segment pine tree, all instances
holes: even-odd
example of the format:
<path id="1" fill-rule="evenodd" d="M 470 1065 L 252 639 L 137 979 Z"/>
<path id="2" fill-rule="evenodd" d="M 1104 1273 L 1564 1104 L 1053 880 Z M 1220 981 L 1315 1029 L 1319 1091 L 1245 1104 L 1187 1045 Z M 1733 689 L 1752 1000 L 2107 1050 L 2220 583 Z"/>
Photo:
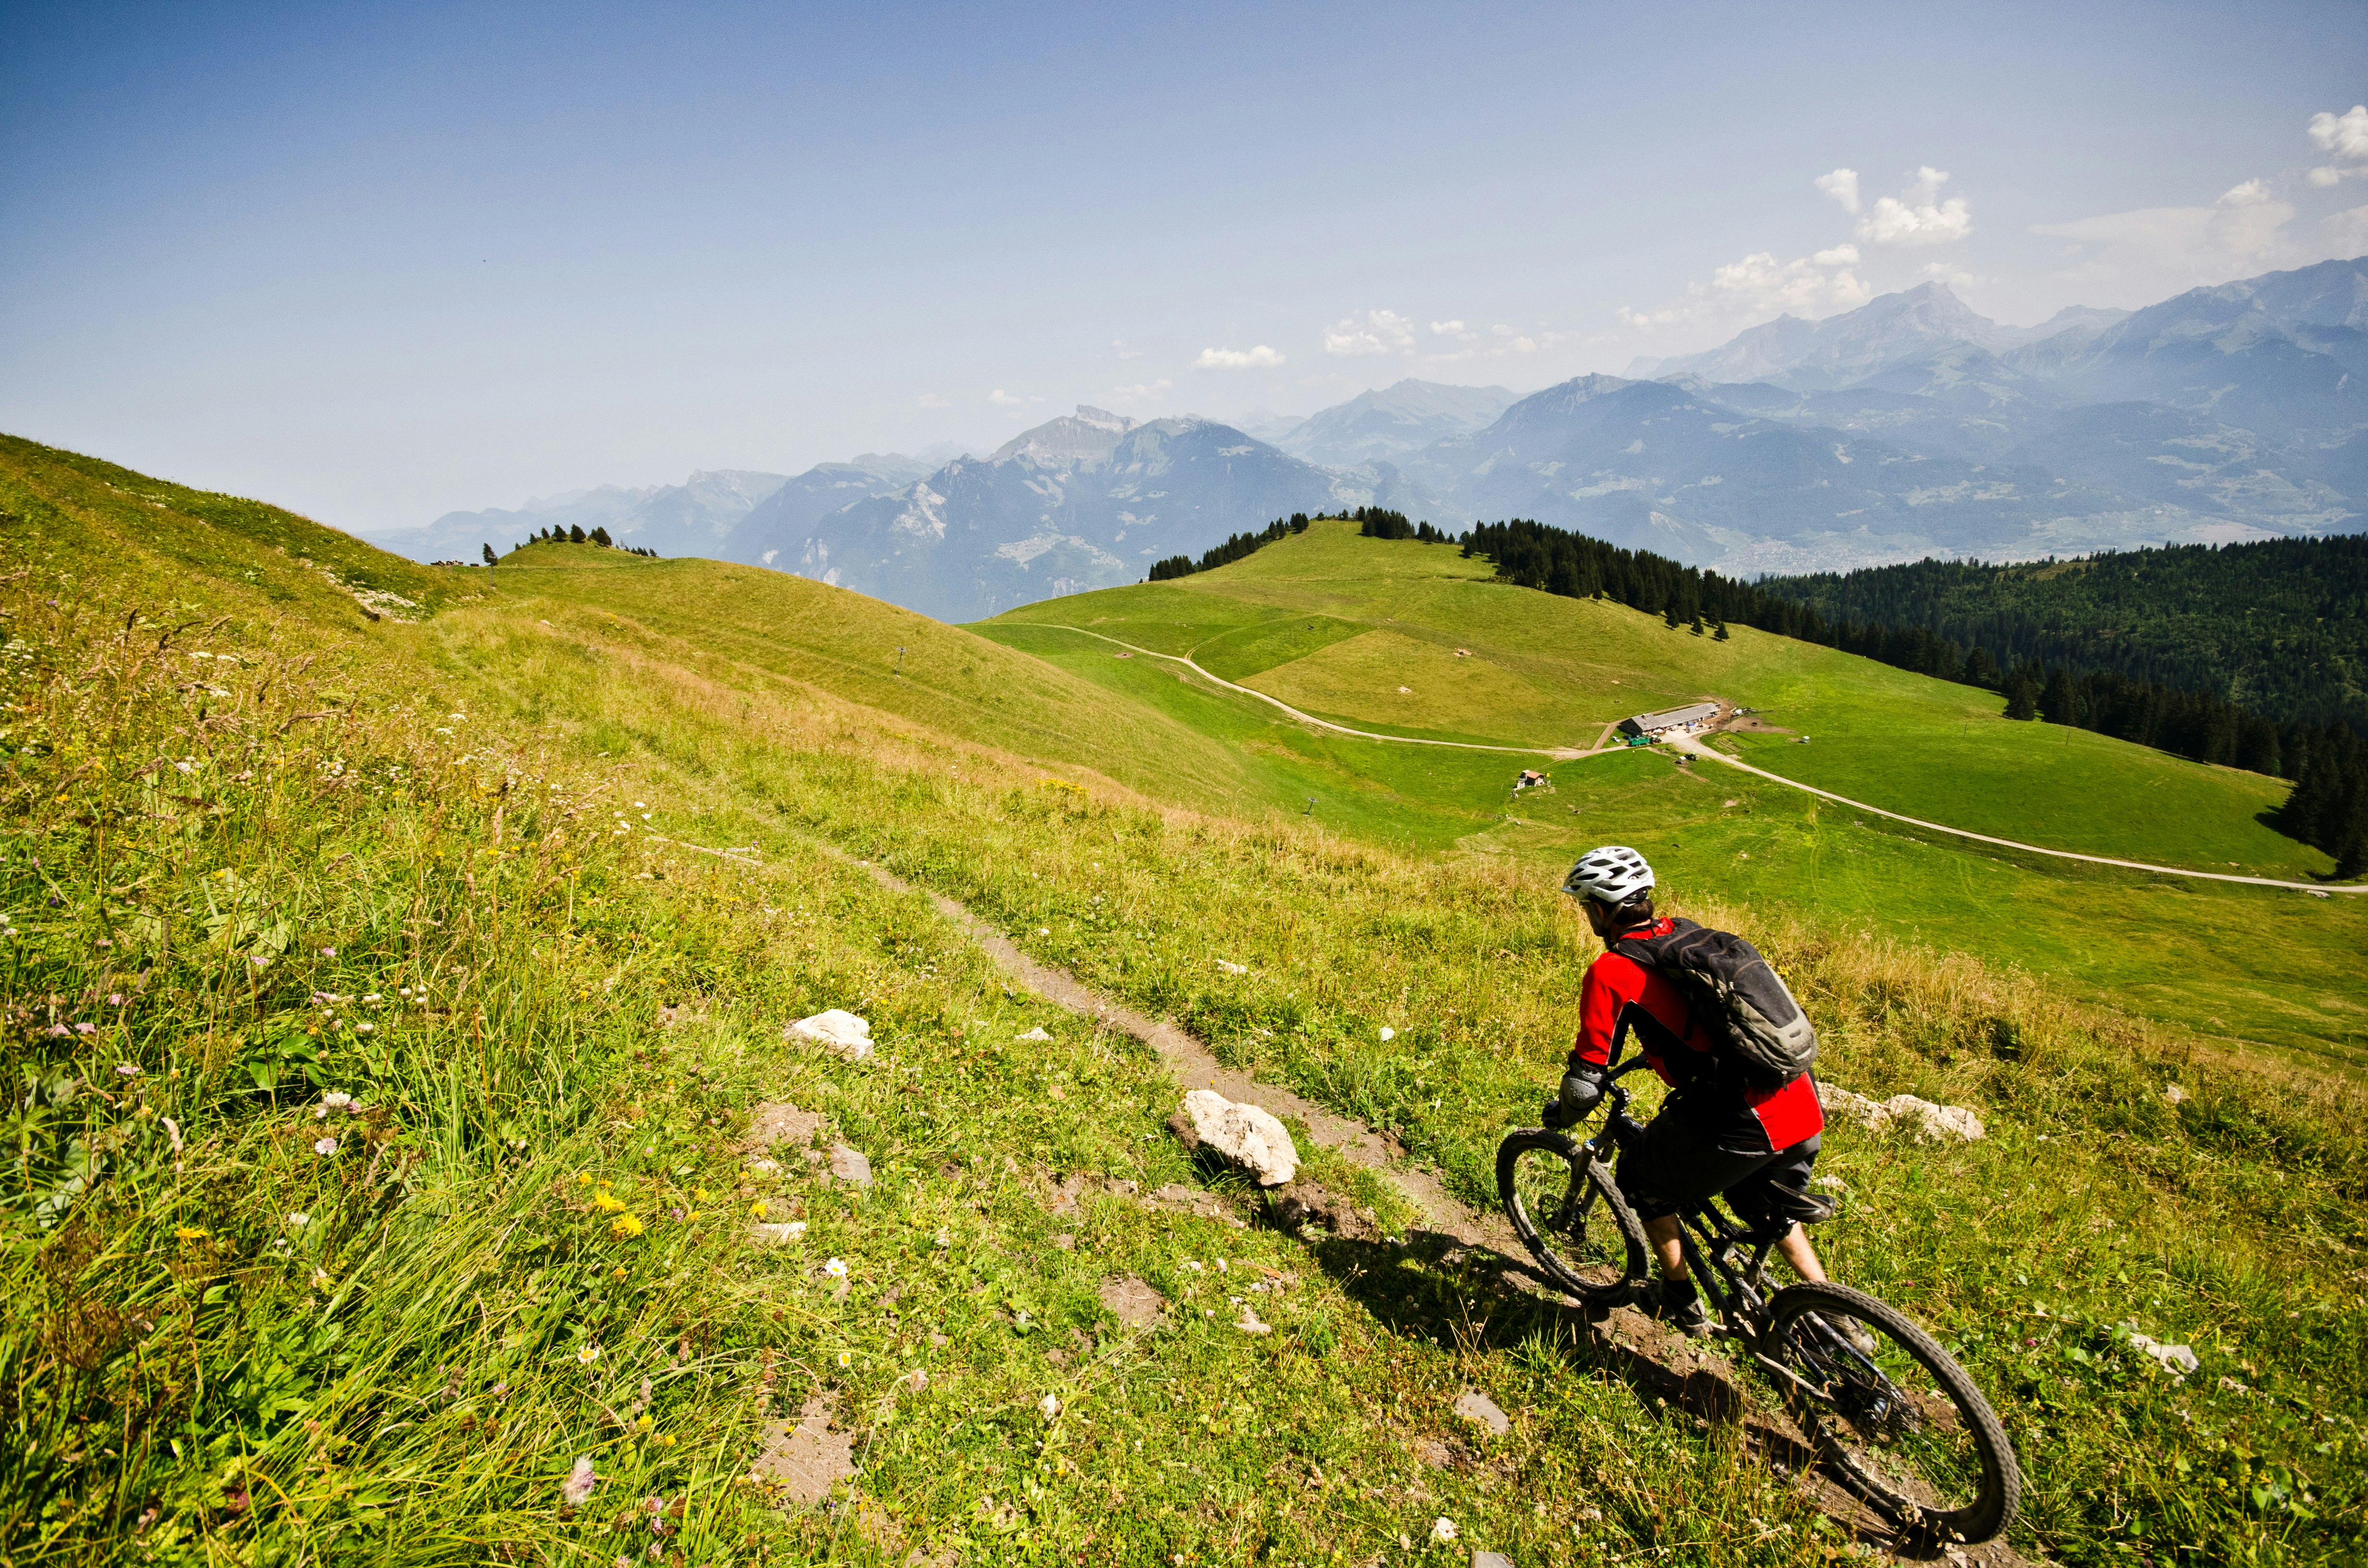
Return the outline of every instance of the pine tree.
<path id="1" fill-rule="evenodd" d="M 2038 717 L 2037 690 L 2036 683 L 2027 671 L 2018 671 L 2009 682 L 2009 698 L 2003 716 L 2010 720 L 2032 721 Z"/>
<path id="2" fill-rule="evenodd" d="M 1691 634 L 1698 637 L 1705 634 L 1705 626 L 1698 608 L 1692 616 L 1690 625 L 1690 630 Z"/>
<path id="3" fill-rule="evenodd" d="M 2047 679 L 2039 699 L 2039 712 L 2047 722 L 2064 725 L 2077 725 L 2079 721 L 2079 700 L 2068 667 L 2059 665 Z"/>
<path id="4" fill-rule="evenodd" d="M 568 533 L 568 542 L 580 543 L 586 542 L 586 537 L 585 531 L 580 525 L 571 525 Z"/>
<path id="5" fill-rule="evenodd" d="M 611 546 L 612 540 L 604 527 L 596 527 L 590 533 L 588 537 L 590 542 L 605 548 Z"/>
<path id="6" fill-rule="evenodd" d="M 1666 627 L 1674 630 L 1679 625 L 1678 604 L 1673 597 L 1664 608 L 1663 615 Z"/>
<path id="7" fill-rule="evenodd" d="M 481 547 L 484 562 L 489 569 L 497 566 L 498 558 L 489 542 L 483 542 Z"/>
<path id="8" fill-rule="evenodd" d="M 1725 619 L 1721 618 L 1716 621 L 1713 640 L 1717 642 L 1725 642 L 1730 640 L 1730 634 L 1727 623 Z"/>

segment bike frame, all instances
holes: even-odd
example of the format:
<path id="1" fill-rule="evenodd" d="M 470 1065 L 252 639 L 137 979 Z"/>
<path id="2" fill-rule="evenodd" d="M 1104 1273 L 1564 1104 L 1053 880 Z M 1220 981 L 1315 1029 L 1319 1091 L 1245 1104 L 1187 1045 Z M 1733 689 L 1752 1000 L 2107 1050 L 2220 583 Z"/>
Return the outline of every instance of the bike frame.
<path id="1" fill-rule="evenodd" d="M 1747 1345 L 1759 1359 L 1766 1359 L 1760 1345 L 1771 1294 L 1765 1282 L 1765 1264 L 1770 1254 L 1792 1227 L 1773 1233 L 1746 1226 L 1707 1199 L 1678 1212 L 1680 1251 L 1699 1289 L 1715 1302 L 1726 1334 Z M 1605 1093 L 1612 1107 L 1602 1129 L 1584 1144 L 1595 1159 L 1606 1161 L 1638 1145 L 1645 1126 L 1629 1114 L 1630 1094 L 1617 1080 L 1648 1062 L 1639 1054 L 1611 1066 L 1605 1074 Z"/>

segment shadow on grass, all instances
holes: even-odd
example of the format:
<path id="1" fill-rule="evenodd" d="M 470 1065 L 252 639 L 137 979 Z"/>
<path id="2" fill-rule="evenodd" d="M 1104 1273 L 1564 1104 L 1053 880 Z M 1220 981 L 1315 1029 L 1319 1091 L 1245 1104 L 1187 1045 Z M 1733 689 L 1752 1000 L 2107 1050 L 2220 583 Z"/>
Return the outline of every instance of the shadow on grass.
<path id="1" fill-rule="evenodd" d="M 1858 1540 L 1911 1562 L 1941 1558 L 1943 1548 L 1904 1538 L 1842 1488 L 1790 1421 L 1773 1408 L 1773 1391 L 1759 1389 L 1746 1396 L 1729 1341 L 1691 1342 L 1626 1305 L 1585 1306 L 1572 1301 L 1529 1259 L 1440 1233 L 1416 1229 L 1400 1241 L 1326 1236 L 1312 1229 L 1298 1235 L 1315 1262 L 1375 1323 L 1390 1332 L 1456 1353 L 1511 1352 L 1540 1336 L 1571 1349 L 1575 1372 L 1598 1371 L 1631 1388 L 1643 1415 L 1657 1421 L 1699 1419 L 1738 1428 L 1742 1442 L 1780 1474 L 1796 1477 L 1808 1499 Z M 1967 1557 L 1975 1562 L 2012 1562 L 1995 1542 Z M 1651 1520 L 1639 1521 L 1640 1539 L 1650 1539 Z"/>

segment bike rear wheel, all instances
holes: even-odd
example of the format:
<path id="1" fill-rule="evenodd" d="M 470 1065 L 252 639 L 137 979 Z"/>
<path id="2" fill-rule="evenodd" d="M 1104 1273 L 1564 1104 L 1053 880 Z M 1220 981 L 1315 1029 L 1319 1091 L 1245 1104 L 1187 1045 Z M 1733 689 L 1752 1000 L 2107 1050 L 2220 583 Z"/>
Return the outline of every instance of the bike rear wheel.
<path id="1" fill-rule="evenodd" d="M 1522 1130 L 1507 1136 L 1497 1153 L 1499 1198 L 1514 1229 L 1548 1275 L 1565 1290 L 1589 1304 L 1619 1300 L 1646 1276 L 1647 1252 L 1643 1228 L 1616 1187 L 1611 1173 L 1586 1146 L 1561 1133 L 1545 1130 Z"/>
<path id="2" fill-rule="evenodd" d="M 1909 1538 L 1940 1545 L 1995 1540 L 2011 1526 L 2019 1506 L 2021 1475 L 2010 1443 L 1992 1408 L 1964 1369 L 1924 1331 L 1889 1305 L 1847 1286 L 1804 1283 L 1786 1288 L 1771 1301 L 1767 1341 L 1773 1357 L 1799 1381 L 1784 1382 L 1788 1404 L 1805 1434 L 1840 1472 L 1845 1483 Z"/>

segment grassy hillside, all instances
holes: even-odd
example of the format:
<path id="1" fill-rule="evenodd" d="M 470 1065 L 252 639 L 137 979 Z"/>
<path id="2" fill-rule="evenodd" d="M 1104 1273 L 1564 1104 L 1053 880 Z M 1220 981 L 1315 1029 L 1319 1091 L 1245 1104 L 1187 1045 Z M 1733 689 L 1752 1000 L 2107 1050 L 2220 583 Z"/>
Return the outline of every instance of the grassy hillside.
<path id="1" fill-rule="evenodd" d="M 1716 693 L 1754 708 L 1782 732 L 1722 740 L 1756 765 L 1868 803 L 2022 842 L 2159 863 L 2293 879 L 2326 874 L 2331 860 L 2262 823 L 2285 786 L 2070 729 L 2005 722 L 1992 695 L 1737 626 L 1724 643 L 1611 603 L 1564 598 L 1505 585 L 1448 547 L 1365 539 L 1331 520 L 1235 563 L 1184 580 L 1076 596 L 1012 612 L 975 629 L 1071 672 L 1129 689 L 1191 727 L 1220 733 L 1246 701 L 1174 678 L 1174 666 L 1117 661 L 1110 645 L 1050 627 L 1070 625 L 1157 651 L 1190 654 L 1213 672 L 1333 720 L 1388 733 L 1545 746 L 1590 745 L 1618 716 Z M 2033 968 L 2097 1001 L 2320 1061 L 2368 1061 L 2368 1005 L 2352 972 L 2368 925 L 2362 904 L 2081 867 L 1924 834 L 1736 773 L 1682 774 L 1659 754 L 1618 754 L 1552 765 L 1553 792 L 1509 798 L 1516 758 L 1340 740 L 1326 743 L 1341 767 L 1388 785 L 1390 815 L 1410 843 L 1437 846 L 1457 819 L 1426 816 L 1426 802 L 1448 802 L 1495 819 L 1461 827 L 1451 840 L 1467 851 L 1508 855 L 1543 876 L 1594 842 L 1633 842 L 1676 884 Z M 2266 971 L 2254 949 L 2264 919 L 2289 939 Z M 1338 826 L 1372 835 L 1371 813 L 1341 812 Z"/>
<path id="2" fill-rule="evenodd" d="M 1024 946 L 1337 1108 L 1370 1118 L 1484 1202 L 1488 1150 L 1549 1085 L 1590 953 L 1568 910 L 1520 858 L 1410 854 L 1288 813 L 1184 810 L 1092 774 L 1167 777 L 1150 723 L 1191 741 L 1185 689 L 1101 654 L 1114 684 L 996 665 L 992 643 L 802 586 L 803 616 L 683 604 L 707 579 L 679 562 L 422 574 L 420 622 L 368 621 L 348 594 L 279 560 L 329 559 L 336 539 L 278 513 L 278 542 L 112 492 L 78 467 L 21 446 L 0 452 L 0 602 L 12 629 L 5 800 L 10 1082 L 23 1084 L 0 1193 L 0 1540 L 10 1562 L 1830 1562 L 1846 1542 L 1732 1427 L 1659 1402 L 1620 1348 L 1505 1285 L 1498 1267 L 1385 1241 L 1297 1241 L 1143 1201 L 1183 1184 L 1223 1215 L 1251 1211 L 1163 1132 L 1179 1087 L 1134 1044 L 1019 995 L 919 898 L 882 892 L 842 856 L 961 897 Z M 1850 1190 L 1832 1258 L 1936 1327 L 1997 1393 L 2033 1482 L 2021 1545 L 2067 1561 L 2335 1562 L 2359 1551 L 2368 1515 L 2360 1118 L 2348 1093 L 2095 1011 L 2013 970 L 1690 895 L 1685 906 L 1765 943 L 1825 1027 L 1831 1076 L 1978 1107 L 1991 1136 L 1937 1152 L 1839 1128 L 1824 1164 Z M 861 1462 L 829 1510 L 781 1510 L 742 1479 L 768 1422 L 820 1401 Z M 871 1187 L 749 1168 L 733 1146 L 757 1100 L 795 1100 L 862 1151 Z M 880 1051 L 849 1064 L 781 1038 L 784 1021 L 826 1005 L 873 1019 Z M 2185 1382 L 2151 1370 L 2113 1325 L 2195 1345 L 2203 1370 Z M 1132 1274 L 1168 1302 L 1139 1331 L 1098 1299 Z M 1042 746 L 1095 744 L 1085 791 L 1043 784 Z M 1514 1416 L 1491 1438 L 1449 1414 L 1468 1386 Z M 874 630 L 939 660 L 934 679 L 888 674 Z M 755 1243 L 747 1226 L 803 1221 L 794 1241 Z M 1460 1527 L 1452 1556 L 1422 1544 L 1439 1517 Z"/>

